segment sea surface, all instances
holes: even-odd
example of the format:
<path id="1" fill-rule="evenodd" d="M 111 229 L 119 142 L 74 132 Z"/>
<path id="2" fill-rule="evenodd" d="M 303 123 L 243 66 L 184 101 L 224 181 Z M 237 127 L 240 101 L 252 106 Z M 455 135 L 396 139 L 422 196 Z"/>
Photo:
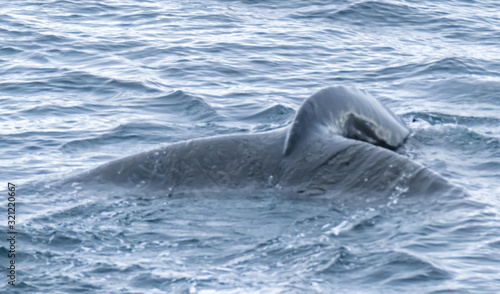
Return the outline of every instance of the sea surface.
<path id="1" fill-rule="evenodd" d="M 453 0 L 260 1 L 240 0 L 168 1 L 21 0 L 0 2 L 0 168 L 1 190 L 0 293 L 396 293 L 483 294 L 500 293 L 500 2 L 495 0 Z M 354 86 L 368 91 L 401 117 L 412 133 L 399 153 L 421 164 L 467 191 L 466 195 L 450 199 L 392 196 L 372 202 L 340 203 L 327 198 L 291 199 L 272 189 L 237 190 L 168 198 L 166 191 L 127 190 L 115 184 L 62 186 L 57 183 L 110 161 L 180 141 L 224 134 L 248 134 L 277 129 L 290 124 L 298 107 L 309 96 L 325 86 Z M 15 286 L 9 286 L 6 268 L 10 266 L 7 218 L 8 181 L 16 186 Z"/>

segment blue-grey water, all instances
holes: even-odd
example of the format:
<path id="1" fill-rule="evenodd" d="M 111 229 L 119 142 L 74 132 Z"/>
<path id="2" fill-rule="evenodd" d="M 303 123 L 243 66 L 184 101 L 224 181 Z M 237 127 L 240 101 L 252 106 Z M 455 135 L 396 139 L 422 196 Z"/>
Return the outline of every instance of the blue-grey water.
<path id="1" fill-rule="evenodd" d="M 500 2 L 493 0 L 406 1 L 402 0 L 310 1 L 237 1 L 219 0 L 185 1 L 124 0 L 120 1 L 20 0 L 0 3 L 0 173 L 2 198 L 0 257 L 2 293 L 482 293 L 500 293 Z M 368 91 L 399 115 L 413 133 L 399 152 L 468 191 L 465 196 L 444 199 L 424 197 L 404 198 L 404 194 L 348 204 L 326 198 L 290 199 L 273 190 L 238 190 L 182 197 L 167 197 L 165 191 L 126 190 L 116 184 L 60 186 L 59 181 L 113 160 L 183 140 L 231 133 L 257 133 L 288 125 L 302 101 L 322 87 L 348 84 Z M 16 287 L 7 284 L 7 181 L 16 184 L 16 266 Z"/>

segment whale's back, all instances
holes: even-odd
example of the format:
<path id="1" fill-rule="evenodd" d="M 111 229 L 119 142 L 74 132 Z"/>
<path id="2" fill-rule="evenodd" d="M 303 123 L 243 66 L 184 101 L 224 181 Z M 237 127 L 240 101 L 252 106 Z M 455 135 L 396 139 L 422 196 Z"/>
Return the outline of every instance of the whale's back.
<path id="1" fill-rule="evenodd" d="M 266 183 L 275 171 L 282 158 L 282 148 L 286 134 L 286 128 L 257 134 L 243 134 L 219 136 L 186 141 L 173 144 L 154 150 L 126 157 L 107 163 L 92 170 L 79 177 L 97 180 L 103 182 L 112 182 L 122 185 L 132 186 L 143 185 L 161 187 L 186 187 L 195 189 L 216 187 L 227 188 L 243 187 L 252 183 Z"/>
<path id="2" fill-rule="evenodd" d="M 122 185 L 145 186 L 205 191 L 215 188 L 239 188 L 255 184 L 259 187 L 276 187 L 303 195 L 311 195 L 359 190 L 386 194 L 401 188 L 425 193 L 441 190 L 450 190 L 446 181 L 419 164 L 388 149 L 395 149 L 403 143 L 409 132 L 397 117 L 370 95 L 354 88 L 334 87 L 324 89 L 308 98 L 298 111 L 292 124 L 286 128 L 262 133 L 229 135 L 192 140 L 169 145 L 162 148 L 116 160 L 86 173 L 83 178 L 116 183 Z"/>

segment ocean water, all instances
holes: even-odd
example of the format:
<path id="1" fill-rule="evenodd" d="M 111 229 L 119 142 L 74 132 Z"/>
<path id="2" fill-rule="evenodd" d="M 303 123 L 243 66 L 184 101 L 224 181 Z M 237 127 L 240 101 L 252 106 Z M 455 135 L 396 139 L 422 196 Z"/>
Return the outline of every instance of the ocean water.
<path id="1" fill-rule="evenodd" d="M 493 0 L 400 1 L 396 0 L 316 1 L 229 1 L 225 0 L 183 1 L 125 0 L 121 1 L 21 0 L 1 2 L 0 9 L 0 168 L 2 213 L 0 251 L 1 293 L 469 293 L 500 293 L 500 2 Z M 413 133 L 399 152 L 466 190 L 467 195 L 450 199 L 398 196 L 346 205 L 329 198 L 290 199 L 273 190 L 238 190 L 167 198 L 165 191 L 127 190 L 115 184 L 60 186 L 59 181 L 113 160 L 184 140 L 234 133 L 255 133 L 287 126 L 304 99 L 325 86 L 352 85 L 368 91 L 399 115 Z M 8 284 L 9 251 L 7 182 L 16 184 L 16 261 L 15 287 Z"/>

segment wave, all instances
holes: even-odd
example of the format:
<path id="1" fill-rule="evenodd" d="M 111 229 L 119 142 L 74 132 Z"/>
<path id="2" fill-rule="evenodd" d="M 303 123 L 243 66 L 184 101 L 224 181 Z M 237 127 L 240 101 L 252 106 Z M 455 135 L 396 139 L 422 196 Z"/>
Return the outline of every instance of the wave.
<path id="1" fill-rule="evenodd" d="M 295 13 L 291 15 L 292 18 L 303 19 L 314 19 L 316 18 L 337 21 L 345 21 L 354 24 L 366 25 L 367 22 L 374 22 L 380 25 L 402 24 L 411 25 L 420 25 L 434 21 L 433 17 L 423 12 L 416 7 L 404 4 L 399 4 L 377 1 L 361 1 L 361 2 L 338 5 L 336 7 L 328 9 L 319 9 L 303 12 Z"/>
<path id="2" fill-rule="evenodd" d="M 136 105 L 137 108 L 155 113 L 163 113 L 167 112 L 174 115 L 180 115 L 184 117 L 188 117 L 193 121 L 201 121 L 210 122 L 220 118 L 216 110 L 207 103 L 202 98 L 188 94 L 181 90 L 177 90 L 169 94 L 147 98 L 140 102 L 140 105 Z"/>

